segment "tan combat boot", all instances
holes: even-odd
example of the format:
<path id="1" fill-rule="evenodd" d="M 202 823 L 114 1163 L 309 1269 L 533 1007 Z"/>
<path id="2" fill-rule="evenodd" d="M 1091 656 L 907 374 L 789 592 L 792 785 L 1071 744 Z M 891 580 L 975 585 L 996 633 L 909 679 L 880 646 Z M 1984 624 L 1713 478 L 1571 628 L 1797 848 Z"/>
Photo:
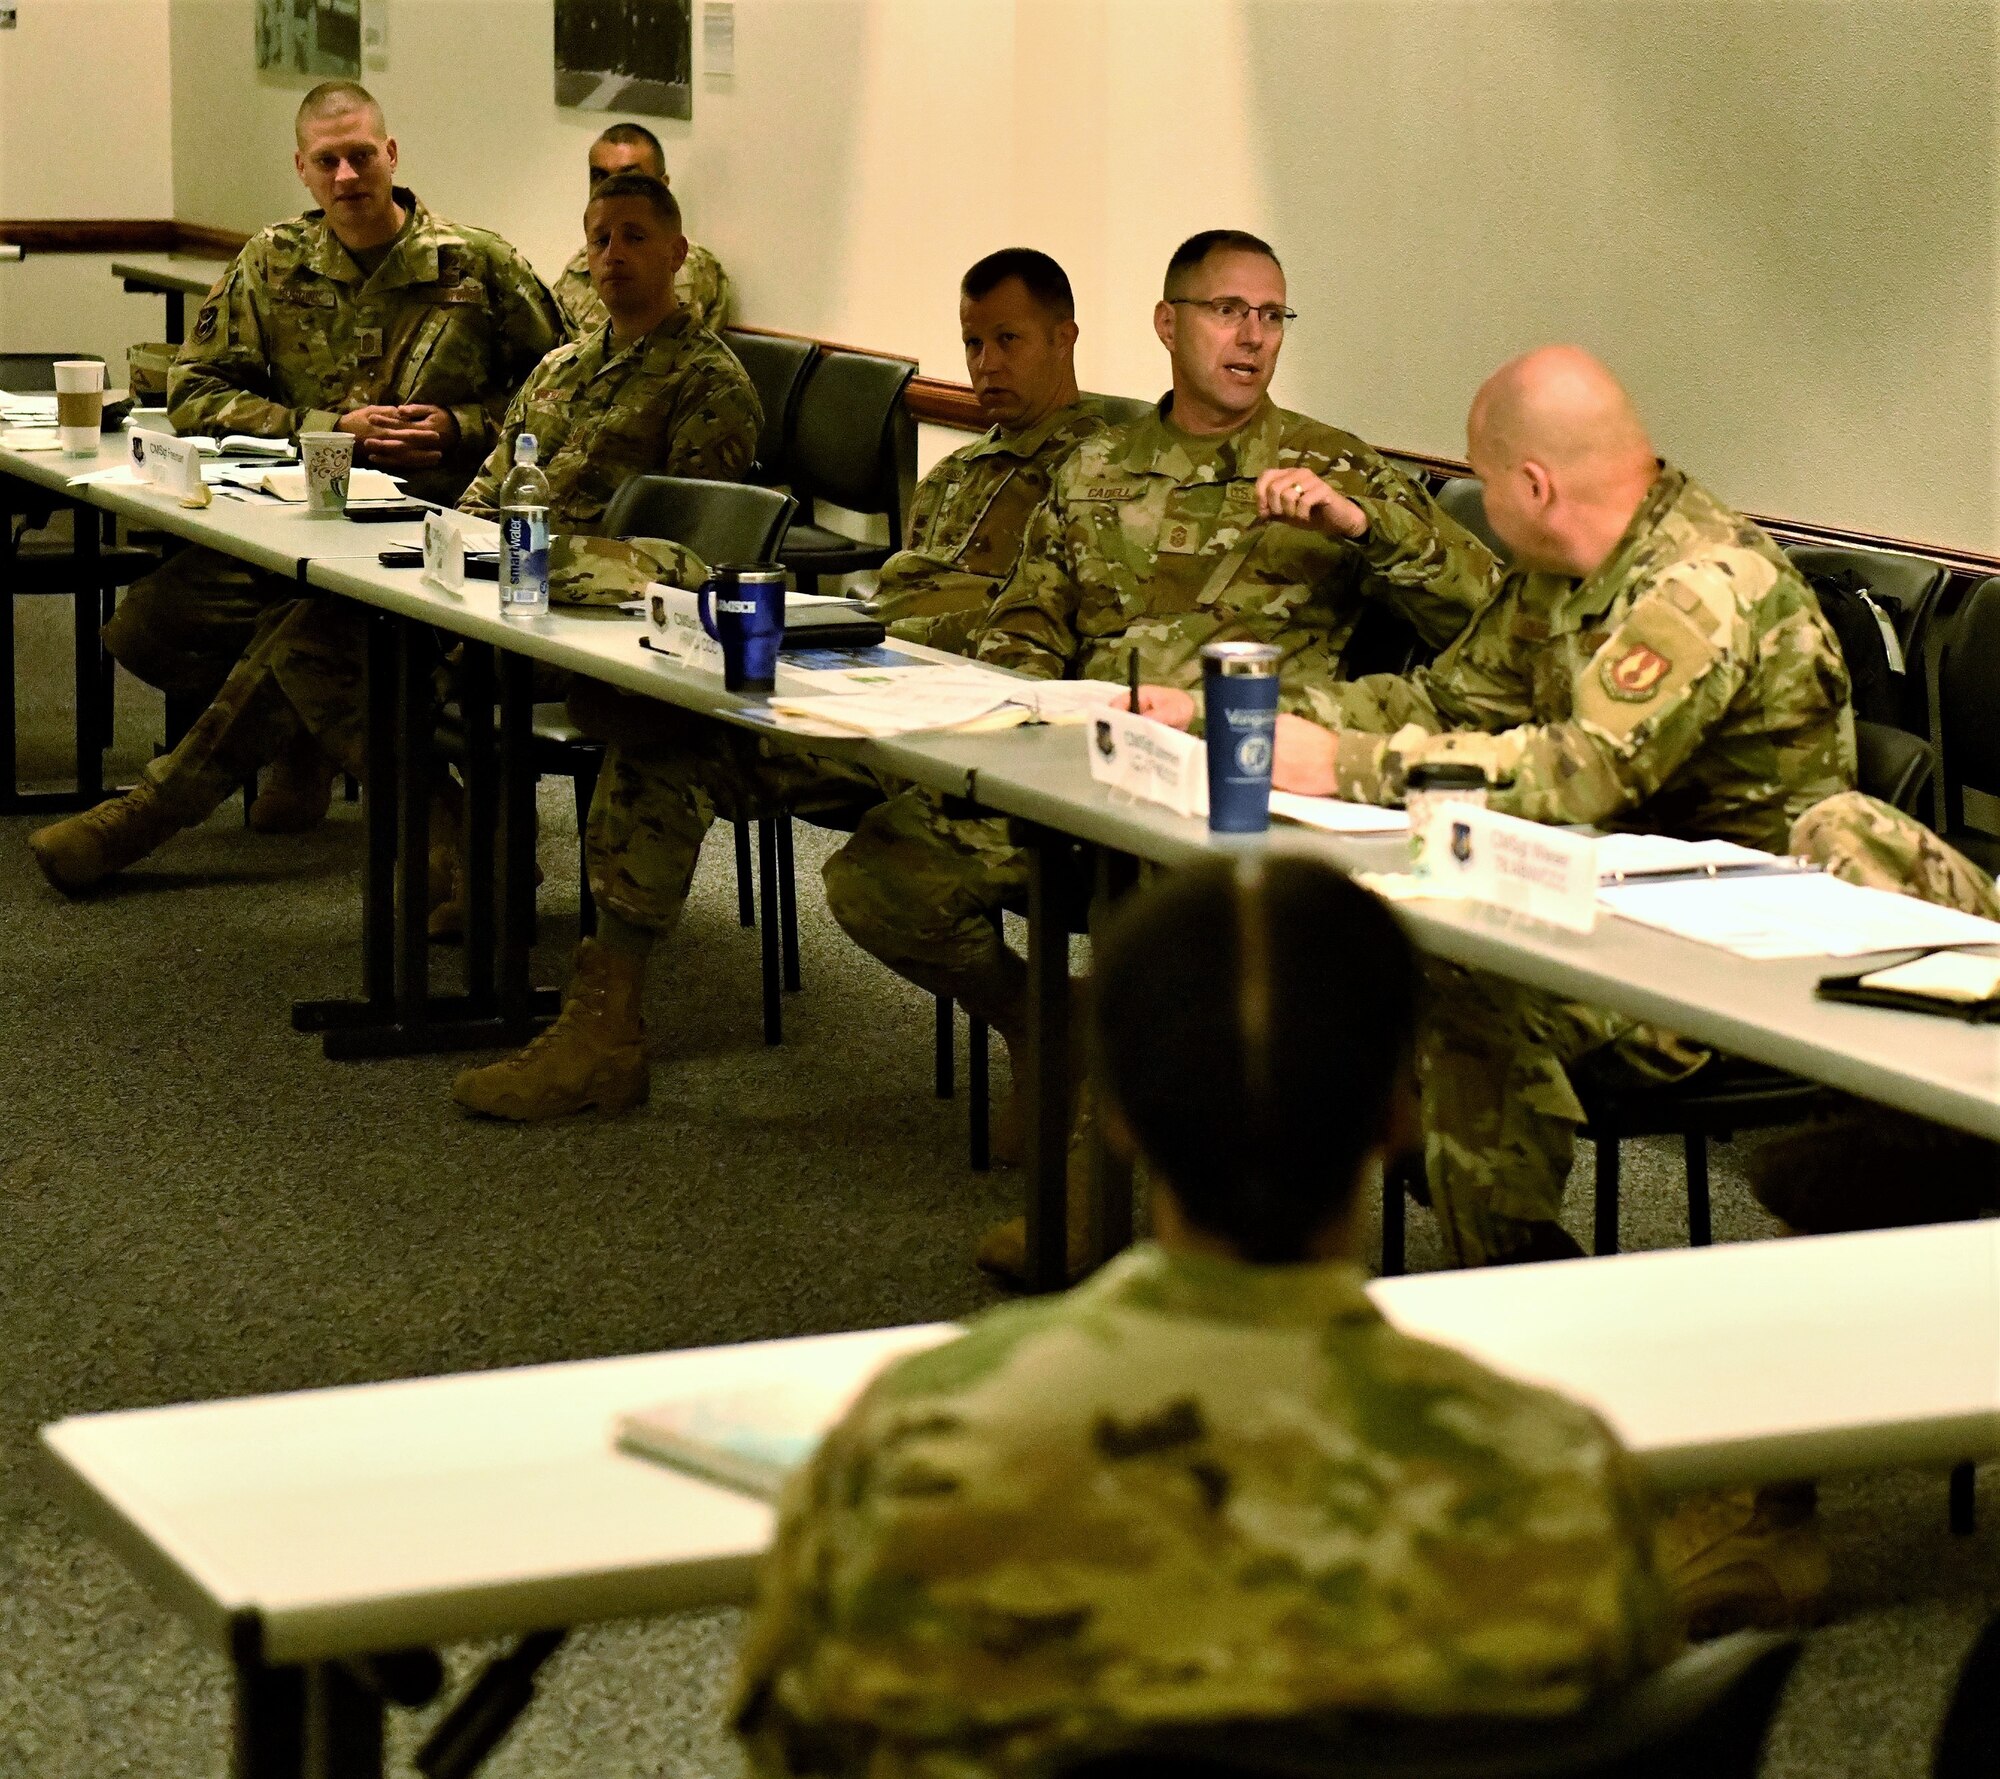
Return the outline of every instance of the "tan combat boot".
<path id="1" fill-rule="evenodd" d="M 467 1110 L 490 1117 L 531 1121 L 593 1109 L 614 1113 L 641 1104 L 649 1097 L 650 1080 L 640 1008 L 644 966 L 640 959 L 609 951 L 592 938 L 580 943 L 562 1011 L 553 1025 L 523 1050 L 492 1065 L 462 1072 L 453 1084 L 453 1099 Z"/>
<path id="2" fill-rule="evenodd" d="M 1830 1560 L 1818 1531 L 1810 1485 L 1780 1485 L 1757 1490 L 1735 1489 L 1687 1497 L 1661 1522 L 1657 1536 L 1659 1567 L 1690 1638 L 1708 1638 L 1747 1628 L 1785 1629 L 1813 1622 L 1831 1580 Z"/>
<path id="3" fill-rule="evenodd" d="M 248 822 L 253 831 L 268 834 L 298 834 L 317 828 L 324 820 L 329 807 L 337 766 L 309 732 L 288 745 L 272 764 L 249 811 Z"/>
<path id="4" fill-rule="evenodd" d="M 38 830 L 28 838 L 30 848 L 49 882 L 65 895 L 76 897 L 149 854 L 184 825 L 165 811 L 151 785 L 143 782 L 128 793 Z"/>

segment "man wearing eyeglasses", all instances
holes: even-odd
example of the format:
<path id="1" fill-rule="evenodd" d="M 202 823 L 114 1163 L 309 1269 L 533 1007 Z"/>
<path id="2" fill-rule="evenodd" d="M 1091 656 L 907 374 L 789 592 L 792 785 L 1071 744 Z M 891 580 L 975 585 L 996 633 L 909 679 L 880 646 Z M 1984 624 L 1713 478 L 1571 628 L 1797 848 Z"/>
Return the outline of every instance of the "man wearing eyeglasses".
<path id="1" fill-rule="evenodd" d="M 1365 599 L 1385 598 L 1435 647 L 1451 640 L 1486 597 L 1485 550 L 1443 514 L 1418 484 L 1353 435 L 1278 407 L 1267 393 L 1290 321 L 1284 271 L 1270 245 L 1251 234 L 1217 229 L 1193 236 L 1172 255 L 1153 325 L 1171 360 L 1172 390 L 1153 414 L 1085 441 L 1070 458 L 1029 526 L 1020 561 L 977 636 L 978 658 L 1037 676 L 1123 680 L 1136 653 L 1146 707 L 1181 723 L 1191 719 L 1203 643 L 1246 638 L 1280 646 L 1285 707 L 1303 710 L 1306 688 L 1335 680 Z M 1019 1063 L 1026 1036 L 1026 967 L 994 928 L 992 914 L 1025 886 L 1026 866 L 999 821 L 954 819 L 930 793 L 912 789 L 873 809 L 825 871 L 830 909 L 851 938 L 922 988 L 951 996 L 998 1031 Z M 1370 497 L 1407 551 L 1382 575 L 1325 518 L 1330 488 Z M 1024 1231 L 1019 1218 L 990 1234 L 978 1257 L 987 1270 L 1017 1280 L 1024 1272 Z M 1080 1194 L 1072 1193 L 1071 1254 L 1081 1251 Z"/>

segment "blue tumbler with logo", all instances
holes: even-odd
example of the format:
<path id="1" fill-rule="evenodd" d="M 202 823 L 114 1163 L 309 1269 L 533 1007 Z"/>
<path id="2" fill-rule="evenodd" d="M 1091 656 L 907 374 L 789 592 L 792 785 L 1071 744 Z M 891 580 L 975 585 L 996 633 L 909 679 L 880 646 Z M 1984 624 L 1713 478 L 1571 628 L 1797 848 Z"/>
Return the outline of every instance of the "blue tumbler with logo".
<path id="1" fill-rule="evenodd" d="M 1220 641 L 1202 646 L 1210 830 L 1219 833 L 1257 833 L 1268 829 L 1275 725 L 1278 712 L 1280 648 L 1250 641 Z"/>
<path id="2" fill-rule="evenodd" d="M 779 568 L 760 565 L 728 565 L 716 567 L 697 590 L 697 612 L 704 630 L 722 646 L 725 689 L 732 692 L 772 692 L 775 688 L 775 670 L 785 622 L 785 573 Z"/>

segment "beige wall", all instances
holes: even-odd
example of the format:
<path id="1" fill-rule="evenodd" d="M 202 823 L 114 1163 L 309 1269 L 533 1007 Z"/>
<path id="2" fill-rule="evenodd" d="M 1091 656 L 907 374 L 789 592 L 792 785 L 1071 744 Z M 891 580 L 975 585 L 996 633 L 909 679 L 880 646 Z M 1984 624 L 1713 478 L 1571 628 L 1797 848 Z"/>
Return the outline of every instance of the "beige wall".
<path id="1" fill-rule="evenodd" d="M 45 0 L 19 6 L 17 28 L 0 34 L 0 218 L 159 218 L 172 214 L 171 111 L 166 73 L 170 0 Z M 115 362 L 133 339 L 158 337 L 162 319 L 160 300 L 126 295 L 108 273 L 109 258 L 92 255 L 42 255 L 0 266 L 0 350 L 96 352 Z"/>
<path id="2" fill-rule="evenodd" d="M 1137 394 L 1161 381 L 1146 318 L 1166 251 L 1191 229 L 1224 222 L 1266 231 L 1286 257 L 1301 318 L 1279 380 L 1283 399 L 1389 443 L 1453 451 L 1469 389 L 1498 359 L 1541 338 L 1582 338 L 1625 371 L 1669 451 L 1731 498 L 1753 507 L 1980 547 L 2000 547 L 2000 349 L 1994 3 L 1944 0 L 738 0 L 735 78 L 698 77 L 693 123 L 659 123 L 696 235 L 717 249 L 738 281 L 742 318 L 915 353 L 937 375 L 958 371 L 951 287 L 968 259 L 1006 240 L 1046 245 L 1070 266 L 1082 304 L 1084 381 Z M 550 0 L 389 0 L 391 67 L 377 76 L 414 185 L 443 212 L 499 228 L 552 271 L 576 240 L 583 151 L 599 120 L 552 104 Z M 185 219 L 250 228 L 297 207 L 286 125 L 302 83 L 250 69 L 250 0 L 173 0 L 174 204 Z"/>

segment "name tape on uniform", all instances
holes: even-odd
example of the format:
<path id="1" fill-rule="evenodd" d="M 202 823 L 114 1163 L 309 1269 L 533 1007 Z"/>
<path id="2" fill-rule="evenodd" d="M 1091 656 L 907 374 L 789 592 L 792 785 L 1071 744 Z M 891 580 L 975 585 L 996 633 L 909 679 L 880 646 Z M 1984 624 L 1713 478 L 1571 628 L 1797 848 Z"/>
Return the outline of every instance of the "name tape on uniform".
<path id="1" fill-rule="evenodd" d="M 1585 933 L 1593 931 L 1597 904 L 1596 846 L 1594 839 L 1462 802 L 1435 805 L 1421 832 L 1412 832 L 1412 874 L 1435 892 L 1500 907 L 1567 930 Z"/>
<path id="2" fill-rule="evenodd" d="M 1137 798 L 1162 805 L 1185 817 L 1205 816 L 1209 809 L 1205 742 L 1129 710 L 1104 710 L 1090 717 L 1084 725 L 1092 779 Z"/>

